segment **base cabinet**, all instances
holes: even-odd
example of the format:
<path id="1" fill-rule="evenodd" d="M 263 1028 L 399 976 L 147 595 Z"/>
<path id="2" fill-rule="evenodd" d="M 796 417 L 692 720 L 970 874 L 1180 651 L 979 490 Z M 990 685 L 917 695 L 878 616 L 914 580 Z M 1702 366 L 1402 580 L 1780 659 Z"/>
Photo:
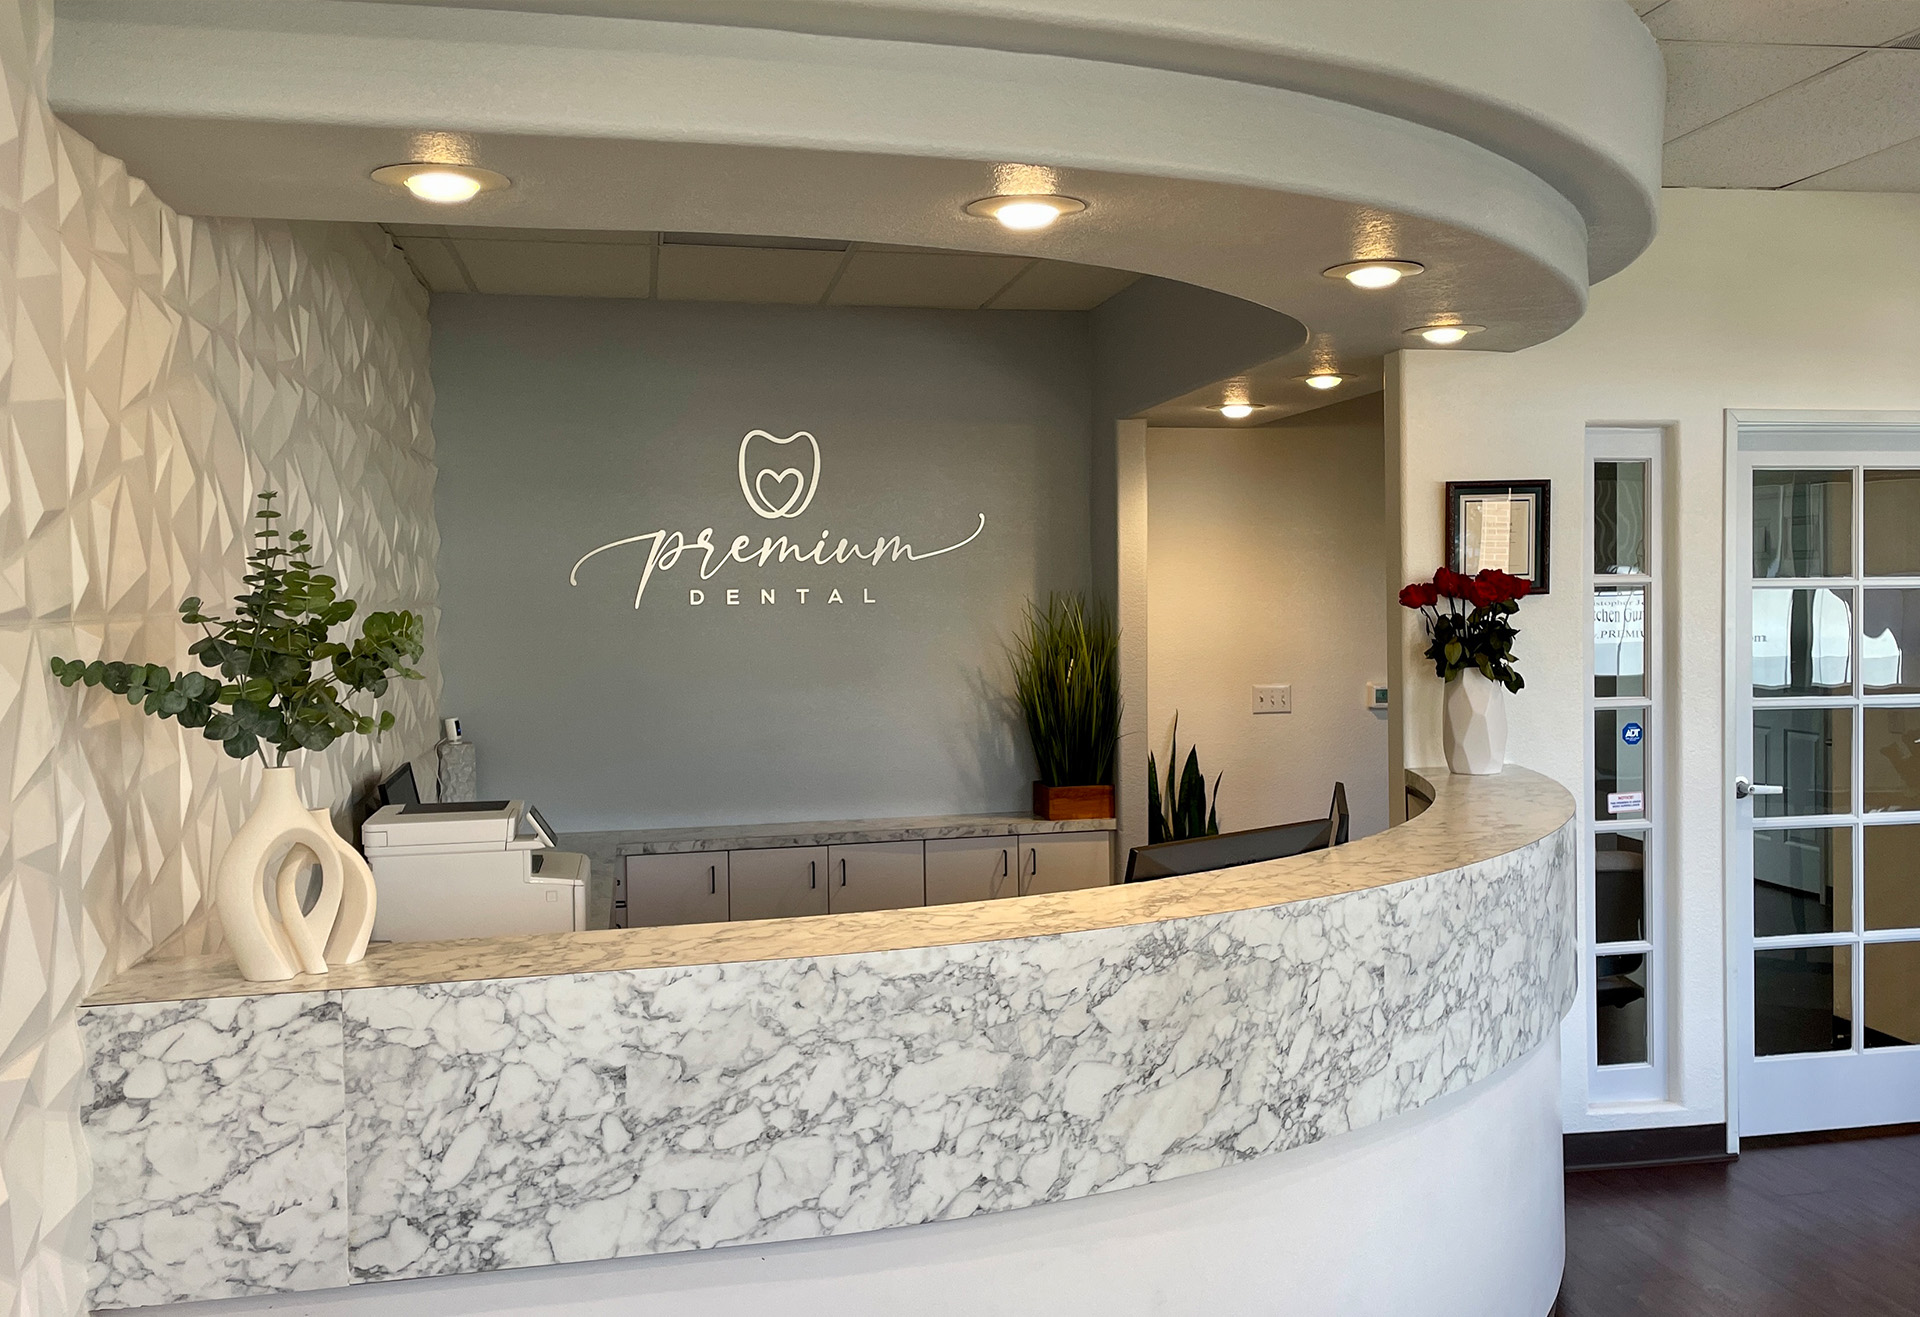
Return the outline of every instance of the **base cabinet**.
<path id="1" fill-rule="evenodd" d="M 861 843 L 829 847 L 829 912 L 836 913 L 898 909 L 926 904 L 924 843 L 919 841 Z"/>
<path id="2" fill-rule="evenodd" d="M 985 901 L 1016 895 L 1015 858 L 1020 839 L 1010 836 L 980 838 L 934 839 L 925 842 L 925 881 L 927 905 Z"/>
<path id="3" fill-rule="evenodd" d="M 725 922 L 729 921 L 729 857 L 727 852 L 702 852 L 681 854 L 625 856 L 626 915 L 628 927 Z"/>
<path id="4" fill-rule="evenodd" d="M 1113 833 L 1097 831 L 858 843 L 624 856 L 616 885 L 615 927 L 628 927 L 773 919 L 983 901 L 1104 886 L 1112 881 Z"/>
<path id="5" fill-rule="evenodd" d="M 729 853 L 731 919 L 738 921 L 799 917 L 829 913 L 830 848 L 817 846 L 735 851 Z"/>
<path id="6" fill-rule="evenodd" d="M 1112 880 L 1112 851 L 1108 833 L 1100 832 L 1023 835 L 1018 838 L 1020 887 L 1022 895 L 1036 895 L 1108 886 Z"/>

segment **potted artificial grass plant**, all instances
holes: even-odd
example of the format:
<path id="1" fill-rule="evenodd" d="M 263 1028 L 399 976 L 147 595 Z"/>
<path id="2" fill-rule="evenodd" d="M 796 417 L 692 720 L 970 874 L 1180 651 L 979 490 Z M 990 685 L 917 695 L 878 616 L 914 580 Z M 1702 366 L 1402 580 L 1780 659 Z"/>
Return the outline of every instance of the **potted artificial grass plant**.
<path id="1" fill-rule="evenodd" d="M 1090 604 L 1083 594 L 1051 594 L 1044 608 L 1032 603 L 1009 652 L 1019 706 L 1034 749 L 1040 779 L 1033 784 L 1033 814 L 1048 820 L 1114 817 L 1113 774 L 1121 711 L 1117 658 L 1117 625 L 1105 604 Z"/>

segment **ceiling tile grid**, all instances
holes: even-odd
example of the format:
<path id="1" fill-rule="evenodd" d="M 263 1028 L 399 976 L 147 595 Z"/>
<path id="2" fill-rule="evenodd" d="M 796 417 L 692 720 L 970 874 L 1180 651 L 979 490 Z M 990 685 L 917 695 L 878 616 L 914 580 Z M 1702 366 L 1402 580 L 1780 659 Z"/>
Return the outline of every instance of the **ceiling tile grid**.
<path id="1" fill-rule="evenodd" d="M 46 0 L 0 7 L 0 378 L 0 990 L 0 1316 L 61 1317 L 86 1310 L 88 1159 L 80 1137 L 81 1061 L 73 1008 L 95 981 L 167 939 L 209 947 L 218 939 L 205 902 L 211 866 L 250 806 L 259 765 L 234 763 L 196 733 L 147 717 L 103 692 L 61 688 L 46 670 L 51 656 L 129 658 L 180 665 L 189 639 L 173 608 L 186 593 L 225 603 L 239 590 L 255 492 L 269 485 L 363 607 L 413 607 L 429 617 L 429 678 L 389 698 L 401 727 L 378 745 L 357 739 L 300 768 L 308 799 L 341 808 L 370 777 L 435 739 L 433 455 L 424 292 L 377 228 L 196 220 L 174 215 L 119 165 L 53 121 L 44 97 L 50 16 Z"/>
<path id="2" fill-rule="evenodd" d="M 1665 182 L 1668 186 L 1778 189 L 1920 191 L 1920 45 L 1920 0 L 1635 0 L 1635 7 L 1662 47 L 1668 70 Z"/>
<path id="3" fill-rule="evenodd" d="M 746 235 L 577 232 L 395 224 L 388 229 L 424 285 L 434 293 L 654 298 L 660 300 L 1010 310 L 1090 310 L 1139 278 L 1129 272 L 1043 259 L 841 241 Z"/>

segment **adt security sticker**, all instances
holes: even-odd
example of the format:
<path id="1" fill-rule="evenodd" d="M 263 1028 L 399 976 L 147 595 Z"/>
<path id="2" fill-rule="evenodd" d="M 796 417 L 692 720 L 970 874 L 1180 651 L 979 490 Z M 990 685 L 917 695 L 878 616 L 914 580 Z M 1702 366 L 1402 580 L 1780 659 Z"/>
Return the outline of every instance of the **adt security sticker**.
<path id="1" fill-rule="evenodd" d="M 1628 722 L 1622 727 L 1621 736 L 1624 743 L 1631 746 L 1637 746 L 1642 742 L 1644 734 L 1642 725 L 1636 722 Z"/>

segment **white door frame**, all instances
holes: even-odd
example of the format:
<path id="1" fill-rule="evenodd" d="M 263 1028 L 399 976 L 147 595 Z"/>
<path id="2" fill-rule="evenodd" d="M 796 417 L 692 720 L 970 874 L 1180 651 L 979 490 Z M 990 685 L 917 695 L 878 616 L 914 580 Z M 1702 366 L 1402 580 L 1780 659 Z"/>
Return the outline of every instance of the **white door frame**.
<path id="1" fill-rule="evenodd" d="M 1751 928 L 1741 929 L 1731 915 L 1744 895 L 1737 890 L 1745 869 L 1739 861 L 1739 816 L 1732 785 L 1739 770 L 1737 713 L 1739 705 L 1740 639 L 1731 634 L 1738 611 L 1730 611 L 1742 576 L 1740 515 L 1744 502 L 1740 436 L 1776 432 L 1783 440 L 1796 433 L 1805 438 L 1880 430 L 1920 434 L 1920 411 L 1730 409 L 1725 412 L 1723 467 L 1723 579 L 1721 583 L 1723 655 L 1722 734 L 1723 765 L 1720 792 L 1722 823 L 1723 885 L 1721 906 L 1723 921 L 1724 1072 L 1726 1079 L 1726 1116 L 1729 1152 L 1739 1152 L 1740 1081 L 1745 1037 L 1739 1012 L 1747 1007 L 1745 961 L 1751 958 Z"/>

